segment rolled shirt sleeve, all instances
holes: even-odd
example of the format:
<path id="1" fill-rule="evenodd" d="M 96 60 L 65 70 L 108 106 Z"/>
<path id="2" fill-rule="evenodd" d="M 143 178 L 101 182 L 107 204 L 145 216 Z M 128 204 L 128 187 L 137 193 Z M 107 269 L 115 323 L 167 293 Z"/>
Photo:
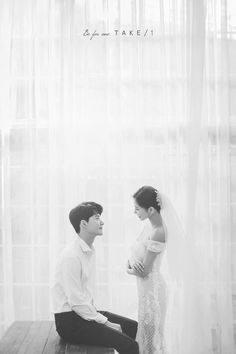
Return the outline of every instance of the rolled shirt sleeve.
<path id="1" fill-rule="evenodd" d="M 68 303 L 73 311 L 86 320 L 93 321 L 103 324 L 107 321 L 107 317 L 104 316 L 98 312 L 93 304 L 92 294 L 90 294 L 86 288 L 85 284 L 86 280 L 84 277 L 82 266 L 79 259 L 70 257 L 63 262 L 62 269 L 62 277 L 64 285 L 65 295 L 66 293 Z"/>

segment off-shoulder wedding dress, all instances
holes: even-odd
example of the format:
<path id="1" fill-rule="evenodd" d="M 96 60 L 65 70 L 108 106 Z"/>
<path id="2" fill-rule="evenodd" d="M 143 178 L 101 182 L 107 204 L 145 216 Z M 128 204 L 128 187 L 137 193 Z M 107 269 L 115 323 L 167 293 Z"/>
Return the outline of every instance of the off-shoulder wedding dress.
<path id="1" fill-rule="evenodd" d="M 155 252 L 157 253 L 151 272 L 144 278 L 137 276 L 138 298 L 139 303 L 138 318 L 138 331 L 136 340 L 139 342 L 140 354 L 166 354 L 164 343 L 164 334 L 163 336 L 166 310 L 167 306 L 167 289 L 165 281 L 160 271 L 161 264 L 165 248 L 165 243 L 154 241 L 150 239 L 151 230 L 149 227 L 145 227 L 143 231 L 132 247 L 131 250 L 131 256 L 129 260 L 131 268 L 136 260 L 143 260 L 147 251 Z"/>

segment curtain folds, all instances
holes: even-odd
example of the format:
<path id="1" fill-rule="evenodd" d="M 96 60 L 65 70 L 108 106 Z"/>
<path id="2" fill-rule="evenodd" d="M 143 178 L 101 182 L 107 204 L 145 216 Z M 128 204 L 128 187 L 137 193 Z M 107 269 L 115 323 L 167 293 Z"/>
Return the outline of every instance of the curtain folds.
<path id="1" fill-rule="evenodd" d="M 139 186 L 150 184 L 165 192 L 175 205 L 186 231 L 186 247 L 192 256 L 189 272 L 190 285 L 184 296 L 186 321 L 175 337 L 179 346 L 174 353 L 219 353 L 232 354 L 234 350 L 233 335 L 231 235 L 230 144 L 229 119 L 229 53 L 227 0 L 208 1 L 160 0 L 143 1 L 21 0 L 3 0 L 0 6 L 1 45 L 0 70 L 2 79 L 0 85 L 1 99 L 1 171 L 2 181 L 1 215 L 2 221 L 0 286 L 2 311 L 0 317 L 2 332 L 13 320 L 50 319 L 50 286 L 53 264 L 61 247 L 75 237 L 68 219 L 69 210 L 83 200 L 95 200 L 104 206 L 105 231 L 103 237 L 95 241 L 97 253 L 98 306 L 135 318 L 137 311 L 135 279 L 125 274 L 125 264 L 130 245 L 138 235 L 142 227 L 133 214 L 132 195 Z"/>

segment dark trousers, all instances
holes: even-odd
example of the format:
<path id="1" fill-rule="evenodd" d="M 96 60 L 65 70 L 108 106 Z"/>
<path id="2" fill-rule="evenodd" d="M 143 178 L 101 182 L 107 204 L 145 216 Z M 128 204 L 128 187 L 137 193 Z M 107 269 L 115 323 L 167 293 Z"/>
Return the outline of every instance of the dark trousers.
<path id="1" fill-rule="evenodd" d="M 135 340 L 137 329 L 137 322 L 133 320 L 108 312 L 102 311 L 98 311 L 108 318 L 109 321 L 115 323 L 120 324 L 122 331 L 122 333 L 103 324 L 98 323 L 95 321 L 89 321 L 85 320 L 73 311 L 70 312 L 58 313 L 55 316 L 56 329 L 58 333 L 65 341 L 76 344 L 100 346 L 113 348 L 121 354 L 139 354 L 138 344 Z"/>

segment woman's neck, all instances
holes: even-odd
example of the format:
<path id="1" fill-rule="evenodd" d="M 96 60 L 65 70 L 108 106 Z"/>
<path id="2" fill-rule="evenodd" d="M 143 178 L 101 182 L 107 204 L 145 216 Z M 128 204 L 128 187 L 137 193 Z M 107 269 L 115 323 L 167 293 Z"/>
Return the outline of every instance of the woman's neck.
<path id="1" fill-rule="evenodd" d="M 157 212 L 154 212 L 149 218 L 149 220 L 153 228 L 162 227 L 163 225 L 162 219 L 161 215 Z"/>

